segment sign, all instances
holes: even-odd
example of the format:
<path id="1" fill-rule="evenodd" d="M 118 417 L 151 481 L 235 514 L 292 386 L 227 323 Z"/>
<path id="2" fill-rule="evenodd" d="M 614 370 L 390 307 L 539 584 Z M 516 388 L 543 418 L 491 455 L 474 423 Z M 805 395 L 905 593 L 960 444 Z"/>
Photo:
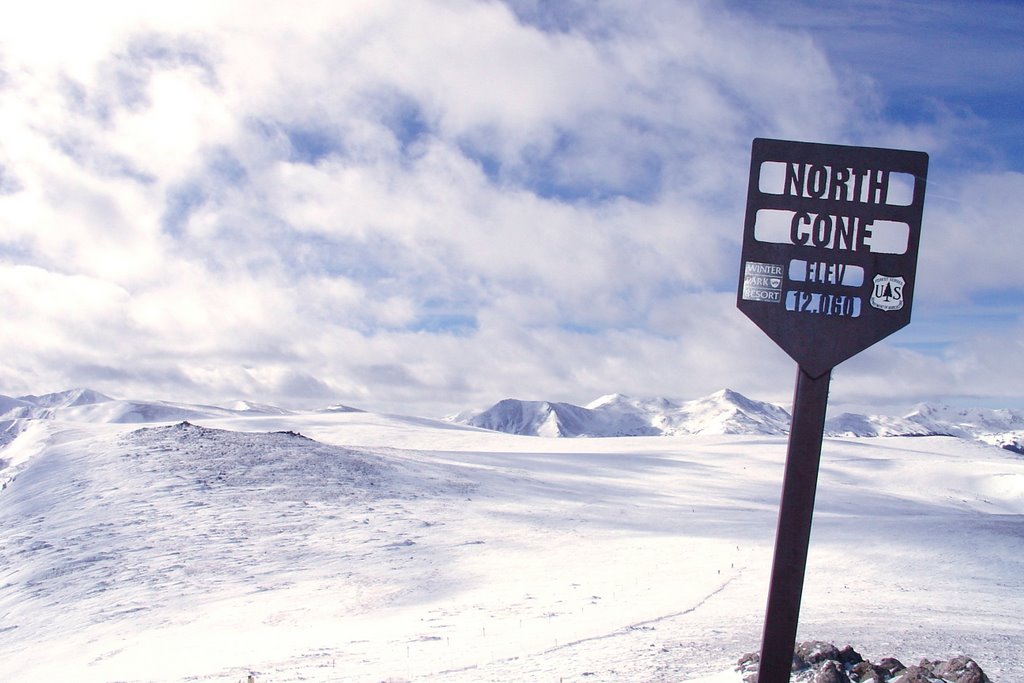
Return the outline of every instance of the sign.
<path id="1" fill-rule="evenodd" d="M 737 302 L 737 307 L 784 349 L 799 364 L 758 675 L 759 683 L 787 683 L 789 679 L 809 543 L 831 368 L 908 324 L 910 319 L 928 163 L 927 153 L 759 139 L 753 140 Z"/>
<path id="2" fill-rule="evenodd" d="M 910 319 L 929 155 L 920 152 L 763 139 L 753 140 L 737 306 L 812 377 L 820 377 L 840 363 L 907 325 Z"/>

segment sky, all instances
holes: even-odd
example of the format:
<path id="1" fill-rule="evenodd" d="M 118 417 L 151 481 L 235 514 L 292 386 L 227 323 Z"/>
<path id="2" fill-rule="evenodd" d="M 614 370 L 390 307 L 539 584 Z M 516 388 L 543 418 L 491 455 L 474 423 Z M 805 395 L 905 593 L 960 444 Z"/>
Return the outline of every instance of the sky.
<path id="1" fill-rule="evenodd" d="M 12 396 L 87 386 L 115 397 L 217 403 L 243 399 L 301 409 L 340 403 L 377 411 L 436 417 L 510 397 L 586 403 L 607 393 L 692 399 L 728 387 L 757 399 L 790 403 L 797 365 L 735 308 L 751 139 L 759 137 L 925 151 L 931 156 L 911 325 L 834 369 L 830 407 L 896 413 L 922 401 L 1024 408 L 1024 268 L 1020 267 L 1024 205 L 1024 6 L 1015 2 L 781 2 L 641 0 L 350 0 L 343 2 L 8 3 L 0 29 L 0 392 Z"/>

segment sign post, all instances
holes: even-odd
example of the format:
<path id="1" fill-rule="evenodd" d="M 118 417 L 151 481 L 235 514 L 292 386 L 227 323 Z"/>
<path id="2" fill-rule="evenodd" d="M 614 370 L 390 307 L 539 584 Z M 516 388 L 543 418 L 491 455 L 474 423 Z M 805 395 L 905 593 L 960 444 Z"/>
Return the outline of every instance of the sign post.
<path id="1" fill-rule="evenodd" d="M 758 676 L 759 683 L 785 683 L 790 677 L 808 549 L 831 370 L 840 363 L 910 323 L 928 161 L 927 153 L 763 139 L 753 140 L 737 302 L 737 307 L 799 364 Z"/>

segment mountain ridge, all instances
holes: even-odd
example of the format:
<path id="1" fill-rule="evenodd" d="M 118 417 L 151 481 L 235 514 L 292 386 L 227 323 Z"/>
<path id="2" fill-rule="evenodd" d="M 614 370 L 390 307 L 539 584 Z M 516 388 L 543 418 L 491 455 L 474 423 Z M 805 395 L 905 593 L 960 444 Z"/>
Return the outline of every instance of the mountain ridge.
<path id="1" fill-rule="evenodd" d="M 485 409 L 469 410 L 443 418 L 444 422 L 518 435 L 569 438 L 633 436 L 715 435 L 760 435 L 783 436 L 788 434 L 792 416 L 780 405 L 750 398 L 728 387 L 701 398 L 681 400 L 662 397 L 640 398 L 618 393 L 605 394 L 583 406 L 557 401 L 506 398 Z M 241 399 L 225 406 L 173 402 L 117 399 L 86 387 L 40 395 L 0 396 L 0 448 L 18 435 L 21 421 L 40 419 L 98 423 L 156 423 L 231 417 L 286 416 L 307 412 L 320 414 L 365 412 L 339 403 L 308 411 L 294 411 Z M 1010 409 L 960 408 L 938 403 L 921 403 L 902 416 L 843 413 L 826 420 L 824 432 L 825 437 L 947 436 L 984 442 L 1024 455 L 1024 411 Z"/>
<path id="2" fill-rule="evenodd" d="M 445 419 L 450 422 L 526 436 L 580 437 L 706 435 L 720 434 L 787 435 L 792 419 L 788 411 L 779 405 L 749 398 L 727 388 L 704 397 L 685 401 L 663 398 L 636 398 L 617 393 L 602 396 L 582 407 L 562 402 L 503 399 L 487 409 L 463 412 Z M 1011 409 L 958 408 L 941 404 L 920 404 L 903 416 L 871 415 L 844 412 L 825 421 L 824 437 L 946 436 L 979 441 L 1024 454 L 1024 412 Z"/>
<path id="3" fill-rule="evenodd" d="M 741 434 L 746 433 L 779 435 L 788 432 L 789 413 L 779 406 L 748 398 L 730 389 L 724 389 L 708 396 L 687 401 L 681 401 L 665 398 L 635 398 L 622 394 L 611 394 L 600 397 L 586 406 L 550 401 L 526 401 L 511 398 L 505 399 L 482 411 L 467 411 L 448 418 L 452 422 L 520 435 L 574 437 L 649 436 L 695 434 Z"/>

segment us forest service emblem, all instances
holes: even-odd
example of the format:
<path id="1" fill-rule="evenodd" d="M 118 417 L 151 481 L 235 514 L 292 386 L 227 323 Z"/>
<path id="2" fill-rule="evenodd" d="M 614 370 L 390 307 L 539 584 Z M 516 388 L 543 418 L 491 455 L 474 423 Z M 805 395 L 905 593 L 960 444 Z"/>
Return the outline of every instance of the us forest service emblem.
<path id="1" fill-rule="evenodd" d="M 880 275 L 875 275 L 873 281 L 873 288 L 870 303 L 872 307 L 885 311 L 897 311 L 903 308 L 904 302 L 904 291 L 905 281 L 903 277 L 896 277 Z"/>

